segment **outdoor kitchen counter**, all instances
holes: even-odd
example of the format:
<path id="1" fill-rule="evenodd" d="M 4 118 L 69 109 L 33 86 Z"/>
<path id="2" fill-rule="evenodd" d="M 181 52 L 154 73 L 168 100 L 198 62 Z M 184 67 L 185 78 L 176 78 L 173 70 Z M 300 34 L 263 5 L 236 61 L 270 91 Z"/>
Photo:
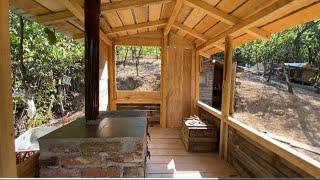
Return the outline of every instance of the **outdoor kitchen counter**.
<path id="1" fill-rule="evenodd" d="M 147 120 L 143 113 L 139 112 L 102 112 L 99 120 L 86 122 L 84 118 L 80 118 L 46 135 L 39 139 L 40 149 L 40 177 L 144 177 L 145 171 L 145 166 L 147 151 Z"/>

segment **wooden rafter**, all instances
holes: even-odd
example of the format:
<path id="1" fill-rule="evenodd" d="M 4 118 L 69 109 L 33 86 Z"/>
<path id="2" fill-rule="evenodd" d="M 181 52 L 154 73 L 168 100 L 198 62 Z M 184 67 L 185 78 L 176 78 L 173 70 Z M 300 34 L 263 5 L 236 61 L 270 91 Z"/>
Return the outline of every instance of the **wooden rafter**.
<path id="1" fill-rule="evenodd" d="M 111 32 L 111 28 L 109 24 L 107 22 L 103 17 L 100 17 L 100 26 L 104 33 L 105 32 L 106 33 Z"/>
<path id="2" fill-rule="evenodd" d="M 171 0 L 124 0 L 122 1 L 110 3 L 105 3 L 101 5 L 101 12 L 104 13 L 112 12 L 120 10 L 133 8 L 150 4 L 154 4 L 173 1 Z M 37 16 L 36 15 L 35 19 L 38 23 L 45 24 L 52 24 L 65 21 L 76 18 L 74 14 L 68 10 L 63 10 L 63 11 Z"/>
<path id="3" fill-rule="evenodd" d="M 252 16 L 249 17 L 238 24 L 235 25 L 226 31 L 218 35 L 211 39 L 207 42 L 198 47 L 197 50 L 202 51 L 209 49 L 215 46 L 215 44 L 219 43 L 219 42 L 223 41 L 224 37 L 230 34 L 231 35 L 234 33 L 248 29 L 249 29 L 253 27 L 259 23 L 259 21 L 263 20 L 263 18 L 272 16 L 274 13 L 278 13 L 278 11 L 282 11 L 291 6 L 291 3 L 295 1 L 293 0 L 280 0 L 265 8 Z"/>
<path id="4" fill-rule="evenodd" d="M 171 0 L 123 0 L 123 1 L 108 3 L 102 4 L 101 7 L 101 12 L 105 13 L 108 12 L 113 12 L 119 10 L 129 9 L 133 8 L 147 5 L 156 4 L 167 2 L 173 1 Z"/>
<path id="5" fill-rule="evenodd" d="M 108 35 L 118 33 L 124 32 L 130 30 L 138 30 L 148 28 L 154 27 L 158 27 L 166 25 L 168 21 L 166 19 L 164 20 L 153 21 L 141 23 L 130 25 L 125 26 L 111 29 L 111 32 L 108 33 Z"/>
<path id="6" fill-rule="evenodd" d="M 193 8 L 198 8 L 202 10 L 208 14 L 208 15 L 225 23 L 232 26 L 241 22 L 241 19 L 238 18 L 222 11 L 218 9 L 203 1 L 193 0 L 185 0 L 185 4 Z M 244 31 L 248 32 L 247 33 L 261 39 L 265 40 L 269 38 L 270 34 L 268 32 L 255 27 L 253 27 Z"/>
<path id="7" fill-rule="evenodd" d="M 82 23 L 84 23 L 84 11 L 80 4 L 78 4 L 78 2 L 74 0 L 60 0 L 60 2 L 64 4 L 66 8 L 76 16 L 81 22 Z M 112 42 L 101 29 L 100 31 L 100 36 L 101 40 L 103 40 L 106 44 L 111 45 L 112 45 Z"/>
<path id="8" fill-rule="evenodd" d="M 189 34 L 196 38 L 197 38 L 205 42 L 208 41 L 208 38 L 202 34 L 187 26 L 180 23 L 176 21 L 172 26 Z"/>
<path id="9" fill-rule="evenodd" d="M 184 1 L 185 0 L 177 0 L 171 16 L 170 17 L 166 26 L 164 30 L 164 35 L 169 35 L 167 34 L 171 31 L 170 30 L 174 23 L 179 13 L 181 8 L 182 8 Z"/>

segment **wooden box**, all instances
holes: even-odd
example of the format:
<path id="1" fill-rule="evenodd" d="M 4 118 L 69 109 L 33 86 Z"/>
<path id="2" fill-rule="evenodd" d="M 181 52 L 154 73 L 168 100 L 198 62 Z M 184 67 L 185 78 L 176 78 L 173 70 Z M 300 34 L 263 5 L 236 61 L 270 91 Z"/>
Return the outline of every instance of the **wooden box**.
<path id="1" fill-rule="evenodd" d="M 209 152 L 216 151 L 218 147 L 217 142 L 217 129 L 212 125 L 197 118 L 193 118 L 195 119 L 183 119 L 182 136 L 183 142 L 188 152 Z"/>

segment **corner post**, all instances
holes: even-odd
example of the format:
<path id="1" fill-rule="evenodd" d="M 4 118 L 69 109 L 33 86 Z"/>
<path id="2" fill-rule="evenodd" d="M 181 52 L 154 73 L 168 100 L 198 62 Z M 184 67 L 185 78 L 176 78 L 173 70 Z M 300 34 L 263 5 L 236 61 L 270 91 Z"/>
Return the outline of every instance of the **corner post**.
<path id="1" fill-rule="evenodd" d="M 233 64 L 233 58 L 232 60 L 233 52 L 233 40 L 232 36 L 228 35 L 227 35 L 225 39 L 225 55 L 224 62 L 223 75 L 222 104 L 221 108 L 222 116 L 220 128 L 220 137 L 219 152 L 219 156 L 224 159 L 227 160 L 228 144 L 228 127 L 227 123 L 230 112 L 231 96 L 232 90 L 231 92 L 232 86 L 232 80 L 233 72 L 232 74 Z"/>
<path id="2" fill-rule="evenodd" d="M 99 113 L 99 42 L 100 38 L 99 34 L 100 30 L 100 10 L 101 0 L 85 0 L 85 5 L 84 9 L 85 13 L 85 117 L 87 121 L 92 120 L 97 120 Z"/>
<path id="3" fill-rule="evenodd" d="M 162 97 L 160 108 L 160 124 L 162 128 L 166 128 L 167 126 L 167 107 L 168 89 L 168 47 L 168 35 L 163 35 L 162 53 L 161 68 L 161 99 Z"/>
<path id="4" fill-rule="evenodd" d="M 12 73 L 10 55 L 9 29 L 9 0 L 1 0 L 0 3 L 0 58 L 0 82 L 1 86 L 0 95 L 0 100 L 1 104 L 0 111 L 0 170 L 0 177 L 9 177 L 13 178 L 17 176 L 16 165 L 15 151 L 14 142 L 13 113 L 12 96 L 12 82 L 11 77 Z"/>

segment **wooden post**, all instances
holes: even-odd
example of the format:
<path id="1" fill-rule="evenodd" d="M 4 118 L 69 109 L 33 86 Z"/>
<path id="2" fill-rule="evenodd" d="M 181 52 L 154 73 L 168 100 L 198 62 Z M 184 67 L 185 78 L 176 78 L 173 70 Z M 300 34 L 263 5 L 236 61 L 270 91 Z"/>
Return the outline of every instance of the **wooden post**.
<path id="1" fill-rule="evenodd" d="M 223 78 L 222 101 L 222 105 L 221 109 L 222 115 L 220 130 L 220 136 L 219 153 L 220 157 L 224 158 L 225 160 L 227 159 L 228 137 L 228 128 L 227 123 L 230 110 L 232 87 L 232 80 L 233 72 L 232 74 L 233 60 L 232 61 L 233 52 L 232 54 L 233 48 L 232 41 L 232 37 L 228 35 L 225 39 L 225 52 Z"/>
<path id="2" fill-rule="evenodd" d="M 12 73 L 10 55 L 9 30 L 9 21 L 8 23 L 9 15 L 9 0 L 1 0 L 0 3 L 0 58 L 0 87 L 1 85 L 0 94 L 0 100 L 1 104 L 0 111 L 0 177 L 16 177 L 17 173 L 16 168 L 16 163 L 14 143 L 13 113 L 12 96 L 12 82 L 11 77 Z"/>
<path id="3" fill-rule="evenodd" d="M 112 111 L 116 110 L 116 102 L 115 104 L 116 96 L 116 88 L 115 71 L 115 51 L 115 46 L 113 45 L 108 47 L 108 56 L 109 56 L 108 60 L 109 84 L 109 105 L 108 109 Z"/>
<path id="4" fill-rule="evenodd" d="M 194 90 L 195 95 L 194 110 L 196 114 L 200 113 L 198 112 L 197 103 L 200 99 L 200 66 L 201 62 L 200 55 L 199 51 L 197 51 L 195 57 L 195 92 Z"/>
<path id="5" fill-rule="evenodd" d="M 86 120 L 97 120 L 99 113 L 99 44 L 100 36 L 99 38 L 100 26 L 99 28 L 100 20 L 100 4 L 101 4 L 100 0 L 85 0 L 85 114 Z"/>
<path id="6" fill-rule="evenodd" d="M 168 35 L 164 35 L 163 38 L 162 51 L 161 70 L 161 99 L 160 114 L 160 123 L 161 127 L 166 128 L 167 126 L 167 107 L 168 89 Z"/>
<path id="7" fill-rule="evenodd" d="M 195 88 L 196 84 L 195 86 L 196 76 L 196 50 L 195 52 L 196 47 L 194 47 L 194 49 L 192 51 L 192 55 L 191 72 L 191 92 L 190 90 L 191 96 L 191 102 L 190 106 L 191 111 L 191 115 L 195 115 L 196 111 L 197 104 L 195 92 L 196 91 Z"/>

